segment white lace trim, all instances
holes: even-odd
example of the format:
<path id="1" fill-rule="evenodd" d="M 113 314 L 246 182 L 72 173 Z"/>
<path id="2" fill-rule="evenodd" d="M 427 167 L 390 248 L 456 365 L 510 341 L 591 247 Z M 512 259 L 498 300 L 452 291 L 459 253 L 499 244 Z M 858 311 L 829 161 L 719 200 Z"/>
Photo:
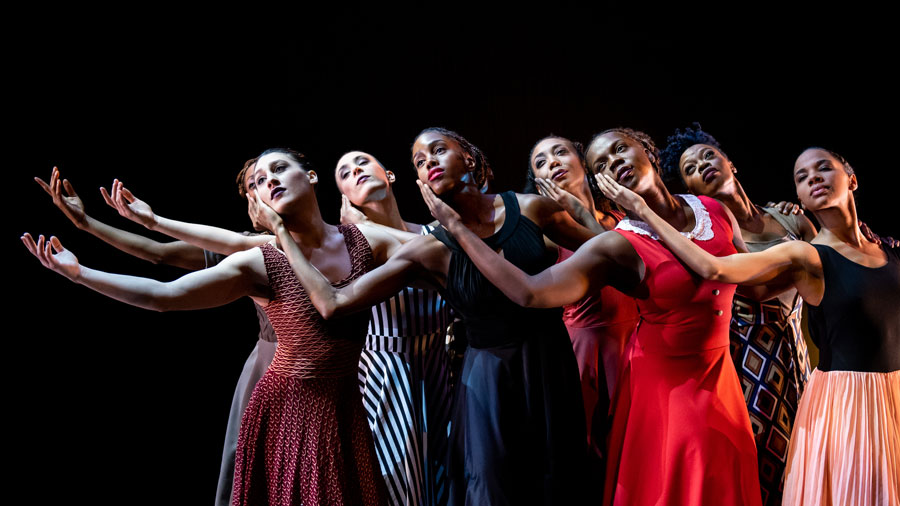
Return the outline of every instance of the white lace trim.
<path id="1" fill-rule="evenodd" d="M 683 235 L 690 239 L 702 241 L 707 241 L 714 238 L 714 234 L 710 217 L 706 208 L 697 196 L 690 194 L 681 194 L 679 195 L 690 206 L 693 211 L 695 219 L 695 226 L 691 232 L 679 232 Z M 615 228 L 632 232 L 641 235 L 648 236 L 654 240 L 659 240 L 658 234 L 654 231 L 650 225 L 642 221 L 623 218 Z"/>

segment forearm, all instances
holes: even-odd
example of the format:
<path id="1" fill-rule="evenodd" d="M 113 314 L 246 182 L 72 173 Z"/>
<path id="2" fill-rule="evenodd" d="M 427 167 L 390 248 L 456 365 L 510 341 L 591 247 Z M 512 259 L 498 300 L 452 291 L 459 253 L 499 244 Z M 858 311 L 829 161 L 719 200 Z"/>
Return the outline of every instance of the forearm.
<path id="1" fill-rule="evenodd" d="M 330 318 L 339 310 L 337 291 L 318 269 L 310 263 L 282 222 L 273 227 L 277 238 L 294 272 L 306 291 L 312 303 L 323 317 Z"/>
<path id="2" fill-rule="evenodd" d="M 450 231 L 482 274 L 495 286 L 516 304 L 527 307 L 556 307 L 563 304 L 556 300 L 556 291 L 553 286 L 540 286 L 539 278 L 543 273 L 536 276 L 530 276 L 493 250 L 479 237 L 460 223 L 452 223 Z"/>
<path id="3" fill-rule="evenodd" d="M 660 217 L 645 204 L 641 203 L 635 211 L 640 219 L 650 225 L 672 252 L 688 265 L 690 269 L 705 279 L 722 281 L 722 267 L 720 259 L 702 249 Z"/>
<path id="4" fill-rule="evenodd" d="M 568 211 L 571 217 L 579 224 L 596 234 L 602 233 L 607 230 L 604 225 L 597 221 L 594 215 L 590 211 L 590 210 L 582 206 L 580 206 Z"/>
<path id="5" fill-rule="evenodd" d="M 181 240 L 200 248 L 222 254 L 229 255 L 239 251 L 243 251 L 259 245 L 269 240 L 271 236 L 248 236 L 232 231 L 216 227 L 200 224 L 184 222 L 161 217 L 157 217 L 155 225 L 151 229 Z"/>
<path id="6" fill-rule="evenodd" d="M 81 266 L 79 275 L 74 281 L 108 297 L 133 306 L 156 311 L 164 311 L 174 309 L 192 309 L 192 307 L 174 307 L 171 289 L 165 283 L 152 279 L 105 272 Z"/>
<path id="7" fill-rule="evenodd" d="M 113 227 L 86 215 L 84 222 L 78 227 L 110 245 L 124 252 L 155 264 L 164 263 L 192 270 L 200 269 L 205 267 L 203 250 L 194 246 L 183 243 L 162 243 L 143 236 Z"/>

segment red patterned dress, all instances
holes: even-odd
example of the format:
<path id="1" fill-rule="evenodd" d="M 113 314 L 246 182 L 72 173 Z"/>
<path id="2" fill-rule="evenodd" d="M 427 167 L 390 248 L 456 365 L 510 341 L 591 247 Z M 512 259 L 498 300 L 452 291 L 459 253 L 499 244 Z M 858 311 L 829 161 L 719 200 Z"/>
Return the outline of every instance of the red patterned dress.
<path id="1" fill-rule="evenodd" d="M 368 316 L 366 312 L 334 320 L 324 320 L 314 307 L 282 252 L 267 243 L 261 247 L 273 297 L 265 310 L 280 342 L 273 362 L 255 389 L 242 419 L 235 463 L 233 505 L 270 505 L 275 506 L 351 504 L 384 505 L 384 490 L 358 385 L 357 367 L 367 328 Z M 339 288 L 368 271 L 373 263 L 371 250 L 363 234 L 354 226 L 341 226 L 352 264 L 350 276 L 333 285 Z"/>
<path id="2" fill-rule="evenodd" d="M 703 280 L 690 271 L 660 242 L 645 222 L 622 220 L 615 230 L 628 240 L 645 264 L 645 273 L 639 289 L 648 295 L 637 299 L 641 320 L 626 348 L 612 403 L 613 423 L 609 438 L 609 453 L 604 498 L 605 505 L 688 505 L 757 506 L 761 504 L 756 449 L 746 406 L 729 349 L 729 320 L 735 285 Z M 699 246 L 716 257 L 733 254 L 731 222 L 721 205 L 711 198 L 681 195 L 694 211 L 696 226 L 688 236 Z"/>

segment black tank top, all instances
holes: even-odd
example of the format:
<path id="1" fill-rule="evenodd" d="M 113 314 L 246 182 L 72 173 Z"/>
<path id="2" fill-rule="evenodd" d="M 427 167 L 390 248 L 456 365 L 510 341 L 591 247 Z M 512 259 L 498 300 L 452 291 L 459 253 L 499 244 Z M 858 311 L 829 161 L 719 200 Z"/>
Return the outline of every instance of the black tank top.
<path id="1" fill-rule="evenodd" d="M 441 226 L 432 234 L 452 251 L 446 287 L 442 294 L 466 323 L 466 330 L 470 346 L 477 348 L 485 348 L 523 341 L 531 336 L 559 332 L 565 335 L 560 309 L 538 309 L 524 308 L 515 304 L 484 277 L 452 235 Z M 521 215 L 516 195 L 512 191 L 500 194 L 505 206 L 505 220 L 500 230 L 492 236 L 483 239 L 492 249 L 501 249 L 505 258 L 528 274 L 535 274 L 554 264 L 556 256 L 547 252 L 540 227 L 526 217 Z"/>
<path id="2" fill-rule="evenodd" d="M 819 254 L 823 267 L 825 289 L 823 298 L 818 306 L 809 305 L 809 331 L 814 342 L 820 349 L 819 370 L 826 371 L 892 372 L 900 369 L 900 255 L 896 249 L 884 248 L 889 262 L 880 268 L 866 267 L 851 261 L 829 246 L 813 244 Z"/>

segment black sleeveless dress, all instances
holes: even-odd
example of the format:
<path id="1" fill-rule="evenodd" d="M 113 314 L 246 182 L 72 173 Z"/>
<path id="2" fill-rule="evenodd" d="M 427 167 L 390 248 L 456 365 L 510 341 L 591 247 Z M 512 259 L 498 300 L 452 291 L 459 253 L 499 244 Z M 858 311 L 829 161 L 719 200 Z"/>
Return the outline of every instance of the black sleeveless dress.
<path id="1" fill-rule="evenodd" d="M 887 263 L 879 268 L 870 268 L 851 261 L 829 246 L 814 244 L 823 265 L 825 289 L 822 301 L 816 306 L 809 304 L 809 326 L 811 337 L 820 349 L 820 363 L 813 372 L 799 405 L 787 457 L 783 505 L 900 505 L 900 257 L 897 250 L 885 248 Z"/>
<path id="2" fill-rule="evenodd" d="M 444 297 L 465 321 L 469 343 L 456 389 L 451 417 L 449 467 L 450 505 L 581 504 L 586 452 L 584 418 L 576 360 L 559 309 L 527 309 L 514 304 L 482 275 L 456 241 L 444 228 L 433 234 L 452 251 Z M 501 250 L 505 258 L 529 274 L 538 273 L 554 263 L 556 257 L 546 251 L 541 231 L 536 224 L 521 215 L 515 193 L 501 193 L 506 209 L 506 218 L 501 230 L 485 240 L 492 248 Z"/>

